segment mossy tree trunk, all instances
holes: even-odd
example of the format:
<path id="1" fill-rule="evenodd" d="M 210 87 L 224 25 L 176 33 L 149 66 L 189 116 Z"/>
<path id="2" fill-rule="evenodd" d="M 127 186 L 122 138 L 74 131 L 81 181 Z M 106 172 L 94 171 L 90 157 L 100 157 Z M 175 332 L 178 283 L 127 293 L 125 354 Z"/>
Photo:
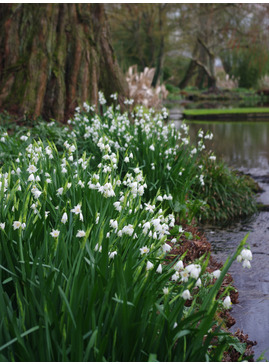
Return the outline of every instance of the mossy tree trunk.
<path id="1" fill-rule="evenodd" d="M 42 115 L 45 119 L 54 118 L 61 121 L 65 120 L 73 113 L 76 106 L 82 104 L 85 100 L 96 104 L 99 90 L 103 91 L 108 99 L 111 93 L 118 92 L 120 98 L 127 95 L 127 85 L 117 63 L 110 41 L 110 35 L 103 4 L 1 4 L 0 9 L 0 108 L 35 117 Z"/>

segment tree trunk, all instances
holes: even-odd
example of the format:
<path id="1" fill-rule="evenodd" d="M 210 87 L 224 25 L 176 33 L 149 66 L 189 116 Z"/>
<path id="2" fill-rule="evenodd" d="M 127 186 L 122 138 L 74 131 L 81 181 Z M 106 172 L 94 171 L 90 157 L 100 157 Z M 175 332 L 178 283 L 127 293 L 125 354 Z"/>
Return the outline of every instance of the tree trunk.
<path id="1" fill-rule="evenodd" d="M 62 122 L 72 115 L 76 106 L 82 104 L 85 100 L 96 105 L 98 97 L 98 89 L 103 91 L 108 99 L 111 93 L 118 92 L 120 97 L 127 96 L 127 85 L 117 63 L 111 46 L 108 25 L 103 4 L 1 4 L 0 9 L 0 108 L 34 117 L 41 116 L 46 119 L 54 118 Z"/>
<path id="2" fill-rule="evenodd" d="M 192 59 L 191 59 L 185 74 L 183 78 L 180 82 L 178 86 L 180 89 L 184 89 L 188 84 L 190 80 L 193 76 L 197 68 L 197 66 L 196 62 Z M 195 46 L 192 54 L 192 58 L 195 58 L 197 53 L 198 48 L 198 44 L 196 41 Z"/>
<path id="3" fill-rule="evenodd" d="M 160 40 L 159 49 L 157 57 L 157 61 L 154 76 L 152 82 L 152 87 L 156 87 L 157 84 L 160 78 L 163 66 L 164 52 L 164 42 L 163 23 L 163 12 L 166 6 L 166 4 L 158 4 L 159 8 L 158 7 L 159 13 L 159 24 Z"/>

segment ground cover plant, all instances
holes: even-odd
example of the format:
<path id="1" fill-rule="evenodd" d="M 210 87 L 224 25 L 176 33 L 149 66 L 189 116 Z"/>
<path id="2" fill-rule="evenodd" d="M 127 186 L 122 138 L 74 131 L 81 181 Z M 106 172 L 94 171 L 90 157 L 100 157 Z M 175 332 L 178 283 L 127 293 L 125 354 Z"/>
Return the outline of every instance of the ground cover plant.
<path id="1" fill-rule="evenodd" d="M 182 126 L 179 137 L 175 128 L 164 124 L 165 111 L 159 116 L 139 110 L 129 117 L 134 119 L 133 123 L 116 109 L 102 107 L 101 114 L 95 112 L 91 106 L 84 105 L 85 110 L 78 110 L 74 120 L 70 121 L 73 130 L 65 129 L 61 134 L 51 133 L 55 139 L 68 133 L 65 142 L 58 147 L 50 139 L 36 139 L 29 133 L 10 136 L 4 132 L 0 140 L 1 153 L 8 145 L 15 150 L 7 164 L 3 159 L 0 178 L 0 234 L 1 238 L 0 269 L 0 311 L 0 358 L 4 361 L 192 361 L 221 360 L 223 353 L 231 344 L 243 355 L 244 347 L 226 332 L 216 317 L 217 312 L 230 307 L 229 287 L 216 299 L 222 282 L 232 262 L 237 259 L 249 268 L 252 257 L 250 250 L 245 247 L 246 239 L 242 241 L 232 258 L 227 261 L 222 270 L 209 274 L 206 270 L 208 257 L 204 256 L 189 264 L 183 263 L 183 256 L 166 259 L 172 247 L 180 243 L 180 238 L 185 232 L 176 222 L 175 210 L 188 220 L 197 206 L 187 196 L 194 181 L 204 182 L 203 174 L 197 175 L 197 159 L 203 149 L 202 142 L 196 147 L 189 145 L 186 126 Z M 56 125 L 42 126 L 45 132 Z M 100 94 L 101 105 L 106 104 Z"/>

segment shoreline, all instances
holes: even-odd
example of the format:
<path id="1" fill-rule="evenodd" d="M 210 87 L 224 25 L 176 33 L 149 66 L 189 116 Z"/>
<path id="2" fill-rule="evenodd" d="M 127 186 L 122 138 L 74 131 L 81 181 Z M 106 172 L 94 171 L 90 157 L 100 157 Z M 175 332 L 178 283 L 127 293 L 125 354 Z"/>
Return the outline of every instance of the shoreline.
<path id="1" fill-rule="evenodd" d="M 192 238 L 189 239 L 182 235 L 179 241 L 174 244 L 167 258 L 169 262 L 172 261 L 176 255 L 186 254 L 183 260 L 184 263 L 191 262 L 205 254 L 210 254 L 209 264 L 206 269 L 207 272 L 211 273 L 215 270 L 223 268 L 223 263 L 218 261 L 211 255 L 212 247 L 205 235 L 197 226 L 192 226 L 183 224 L 182 226 L 185 231 L 192 234 Z M 254 351 L 253 347 L 258 343 L 255 341 L 248 340 L 248 334 L 244 333 L 240 328 L 233 334 L 229 329 L 236 324 L 236 320 L 232 316 L 228 310 L 224 310 L 219 314 L 218 319 L 224 323 L 224 329 L 228 331 L 233 337 L 237 337 L 241 343 L 246 343 L 246 348 L 243 355 L 243 359 L 254 363 Z M 234 281 L 231 274 L 227 273 L 221 286 L 218 296 L 223 292 L 228 285 L 230 285 L 236 289 L 230 293 L 230 295 L 232 304 L 238 304 L 239 302 L 240 294 L 234 285 Z M 223 361 L 230 362 L 236 362 L 240 358 L 241 354 L 232 347 L 229 351 L 224 353 L 223 357 Z M 188 305 L 188 300 L 185 304 Z"/>

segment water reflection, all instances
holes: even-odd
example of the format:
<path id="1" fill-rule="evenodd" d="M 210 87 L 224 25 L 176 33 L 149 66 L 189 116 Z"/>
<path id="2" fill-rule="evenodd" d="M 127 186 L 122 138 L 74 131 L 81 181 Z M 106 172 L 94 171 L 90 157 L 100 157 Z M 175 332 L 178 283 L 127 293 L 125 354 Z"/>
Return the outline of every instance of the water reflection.
<path id="1" fill-rule="evenodd" d="M 191 141 L 195 141 L 199 130 L 210 131 L 215 135 L 212 141 L 206 141 L 206 147 L 211 150 L 219 157 L 226 161 L 228 165 L 240 169 L 244 168 L 251 169 L 265 170 L 269 171 L 269 122 L 253 122 L 249 123 L 243 122 L 196 122 L 188 122 L 190 129 L 190 135 Z"/>

